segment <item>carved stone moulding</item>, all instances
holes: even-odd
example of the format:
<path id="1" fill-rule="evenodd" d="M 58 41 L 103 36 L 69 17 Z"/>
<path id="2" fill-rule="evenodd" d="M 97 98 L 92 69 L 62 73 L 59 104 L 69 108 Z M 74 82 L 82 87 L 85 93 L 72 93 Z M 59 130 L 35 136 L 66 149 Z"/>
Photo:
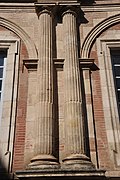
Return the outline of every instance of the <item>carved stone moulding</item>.
<path id="1" fill-rule="evenodd" d="M 38 3 L 59 3 L 57 4 L 62 3 L 75 3 L 76 1 L 76 3 L 81 1 L 77 0 L 37 0 Z"/>
<path id="2" fill-rule="evenodd" d="M 58 1 L 59 0 L 1 0 L 0 2 L 3 3 L 1 2 L 8 3 L 14 3 L 12 2 L 17 3 L 32 3 L 36 2 L 41 3 L 64 3 L 62 2 L 67 3 L 65 2 L 69 3 L 68 2 L 72 3 L 75 2 L 73 3 L 78 2 L 80 1 L 76 0 L 64 0 L 66 1 L 62 0 Z"/>
<path id="3" fill-rule="evenodd" d="M 37 0 L 1 0 L 0 3 L 32 3 L 37 2 Z"/>
<path id="4" fill-rule="evenodd" d="M 72 179 L 79 180 L 79 179 L 86 180 L 104 180 L 106 179 L 105 175 L 105 171 L 103 170 L 90 170 L 88 171 L 87 169 L 82 171 L 74 169 L 75 170 L 71 169 L 52 169 L 48 170 L 46 169 L 42 170 L 38 169 L 39 170 L 29 170 L 17 171 L 16 173 L 17 177 L 21 180 L 27 180 L 29 179 L 34 180 L 39 178 L 43 180 L 51 179 L 54 180 L 64 180 L 62 179 L 69 180 L 74 180 Z"/>
<path id="5" fill-rule="evenodd" d="M 96 64 L 95 65 L 94 59 L 88 58 L 79 58 L 80 66 L 82 69 L 91 69 L 89 70 L 94 71 L 99 70 L 99 69 Z"/>

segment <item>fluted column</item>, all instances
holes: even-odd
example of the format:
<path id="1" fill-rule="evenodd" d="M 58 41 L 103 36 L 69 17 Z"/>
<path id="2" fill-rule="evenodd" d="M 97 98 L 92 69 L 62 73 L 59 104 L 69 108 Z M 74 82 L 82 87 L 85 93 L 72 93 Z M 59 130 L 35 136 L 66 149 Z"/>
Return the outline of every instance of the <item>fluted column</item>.
<path id="1" fill-rule="evenodd" d="M 65 138 L 66 156 L 63 160 L 64 164 L 79 164 L 81 168 L 86 168 L 86 163 L 89 167 L 90 161 L 90 160 L 86 155 L 84 145 L 84 124 L 82 114 L 82 108 L 81 91 L 80 74 L 79 65 L 78 50 L 77 31 L 77 27 L 76 18 L 77 14 L 71 10 L 69 9 L 64 13 L 63 14 L 63 20 L 64 36 L 64 40 L 65 60 L 64 64 L 65 90 L 65 105 L 64 109 L 65 113 L 64 117 L 65 119 Z"/>
<path id="2" fill-rule="evenodd" d="M 44 9 L 39 15 L 39 31 L 40 35 L 39 38 L 40 42 L 39 55 L 38 72 L 37 77 L 37 106 L 36 104 L 37 112 L 36 110 L 37 116 L 35 124 L 35 132 L 36 130 L 35 139 L 35 157 L 32 158 L 31 163 L 32 166 L 47 165 L 53 165 L 57 164 L 57 160 L 54 156 L 54 114 L 53 93 L 53 69 L 52 48 L 52 16 L 51 12 L 46 9 Z"/>

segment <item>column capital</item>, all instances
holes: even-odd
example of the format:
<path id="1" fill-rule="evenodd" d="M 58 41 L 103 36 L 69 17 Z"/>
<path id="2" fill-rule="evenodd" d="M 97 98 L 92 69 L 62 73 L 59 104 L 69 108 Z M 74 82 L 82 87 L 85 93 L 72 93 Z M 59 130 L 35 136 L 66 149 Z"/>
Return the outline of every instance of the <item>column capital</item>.
<path id="1" fill-rule="evenodd" d="M 36 12 L 38 16 L 38 18 L 41 14 L 46 13 L 52 16 L 56 13 L 54 13 L 55 11 L 55 3 L 48 3 L 50 4 L 46 3 L 48 4 L 44 3 L 35 3 Z"/>
<path id="2" fill-rule="evenodd" d="M 66 1 L 60 1 L 58 2 L 42 3 L 35 3 L 36 13 L 37 11 L 38 16 L 42 13 L 44 12 L 49 13 L 52 15 L 55 15 L 53 16 L 60 14 L 63 16 L 64 15 L 67 13 L 71 13 L 75 15 L 77 17 L 79 16 L 81 11 L 80 4 L 81 3 L 76 2 L 72 1 L 74 2 Z"/>
<path id="3" fill-rule="evenodd" d="M 62 5 L 60 9 L 61 9 L 61 13 L 63 17 L 64 15 L 70 13 L 76 16 L 77 18 L 79 15 L 81 10 L 80 9 L 80 4 L 78 5 L 79 4 L 73 5 L 68 5 L 70 4 L 66 5 Z"/>

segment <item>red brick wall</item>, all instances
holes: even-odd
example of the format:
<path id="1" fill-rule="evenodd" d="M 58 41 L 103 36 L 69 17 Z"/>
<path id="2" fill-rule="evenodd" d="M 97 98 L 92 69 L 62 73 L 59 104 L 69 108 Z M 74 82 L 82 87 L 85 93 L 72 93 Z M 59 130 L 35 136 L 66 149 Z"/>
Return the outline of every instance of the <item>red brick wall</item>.
<path id="1" fill-rule="evenodd" d="M 100 80 L 100 74 L 99 70 L 97 71 L 92 73 L 93 91 L 93 96 L 94 110 L 95 120 L 97 136 L 97 140 L 98 154 L 100 168 L 103 168 L 108 170 L 112 169 L 111 170 L 115 169 L 115 167 L 110 159 L 108 144 L 106 132 L 104 117 L 102 101 L 102 96 Z M 90 54 L 90 58 L 91 58 L 95 59 L 95 63 L 99 66 L 97 55 L 97 50 L 96 43 L 95 43 L 92 48 Z M 111 27 L 107 30 L 103 32 L 100 36 L 101 37 L 106 34 L 108 30 L 120 30 L 120 25 L 118 24 L 115 25 Z"/>
<path id="2" fill-rule="evenodd" d="M 20 51 L 19 69 L 19 80 L 18 93 L 17 110 L 16 126 L 15 135 L 15 140 L 14 147 L 13 152 L 14 150 L 13 163 L 13 169 L 15 170 L 22 169 L 24 164 L 24 153 L 25 135 L 25 122 L 26 116 L 27 98 L 27 74 L 28 74 L 26 69 L 24 67 L 24 73 L 23 70 L 23 59 L 28 58 L 28 54 L 25 46 L 23 42 L 21 40 Z M 8 31 L 8 39 L 10 35 L 11 36 L 19 38 L 16 34 L 1 26 L 0 25 L 0 29 L 1 33 L 2 31 L 7 33 Z"/>
<path id="3" fill-rule="evenodd" d="M 19 79 L 18 96 L 18 103 L 17 110 L 16 127 L 15 137 L 14 152 L 14 157 L 13 166 L 13 170 L 16 170 L 23 169 L 24 165 L 24 152 L 25 138 L 26 118 L 27 101 L 27 97 L 28 79 L 28 73 L 25 67 L 23 72 L 23 59 L 28 58 L 28 56 L 26 48 L 23 42 L 21 43 L 20 54 L 20 62 L 19 75 Z"/>
<path id="4" fill-rule="evenodd" d="M 16 123 L 15 141 L 14 146 L 14 151 L 13 168 L 14 172 L 16 170 L 23 169 L 24 167 L 24 151 L 25 139 L 26 119 L 27 97 L 28 79 L 28 73 L 25 67 L 23 72 L 23 59 L 28 58 L 28 54 L 25 46 L 23 42 L 21 42 L 20 55 L 19 77 L 18 98 L 17 114 Z M 109 157 L 108 143 L 107 138 L 105 125 L 102 101 L 102 97 L 100 79 L 100 75 L 99 71 L 97 71 L 92 73 L 93 91 L 93 97 L 95 121 L 97 137 L 97 139 L 98 155 L 100 168 L 111 169 L 113 169 L 113 165 Z M 99 66 L 97 56 L 97 49 L 95 43 L 94 46 L 91 50 L 90 57 L 95 59 L 95 63 Z M 116 25 L 112 27 L 108 29 L 111 29 L 120 30 L 120 25 Z M 60 144 L 61 152 L 62 152 L 64 148 L 64 144 Z M 4 27 L 0 27 L 0 31 L 7 31 Z M 90 139 L 90 143 L 92 144 L 94 139 Z M 13 36 L 17 36 L 11 32 L 10 32 Z M 59 90 L 61 91 L 62 87 L 59 87 Z M 107 29 L 104 33 L 104 34 L 107 33 Z M 89 26 L 90 24 L 86 25 L 83 26 Z M 62 97 L 62 91 L 61 94 L 60 96 Z M 89 101 L 89 96 L 88 98 L 88 103 Z M 90 150 L 95 150 L 94 148 Z"/>

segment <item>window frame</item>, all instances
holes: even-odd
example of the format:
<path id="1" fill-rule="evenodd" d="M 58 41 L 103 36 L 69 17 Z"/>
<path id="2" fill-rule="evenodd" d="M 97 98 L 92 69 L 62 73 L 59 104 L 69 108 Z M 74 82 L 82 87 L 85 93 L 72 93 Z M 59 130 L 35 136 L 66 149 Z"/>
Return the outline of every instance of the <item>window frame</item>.
<path id="1" fill-rule="evenodd" d="M 107 136 L 110 155 L 111 160 L 115 163 L 117 167 L 120 166 L 120 123 L 118 109 L 117 101 L 116 96 L 116 92 L 114 82 L 113 72 L 112 65 L 110 50 L 111 49 L 116 48 L 120 48 L 120 37 L 119 35 L 114 38 L 115 39 L 111 38 L 113 33 L 111 30 L 111 35 L 106 35 L 102 38 L 98 38 L 96 42 L 97 42 L 97 48 L 98 60 L 100 72 L 100 78 L 102 94 L 103 109 Z"/>
<path id="2" fill-rule="evenodd" d="M 120 74 L 116 74 L 116 67 L 119 67 L 119 71 L 120 69 L 120 62 L 118 63 L 119 62 L 115 62 L 114 58 L 116 57 L 114 56 L 119 56 L 119 60 L 120 58 L 120 48 L 110 48 L 111 61 L 112 65 L 113 74 L 114 80 L 115 89 L 116 95 L 116 99 L 118 107 L 119 120 L 120 118 L 120 96 L 119 98 L 120 95 L 118 95 L 118 91 L 120 94 L 120 88 L 117 84 L 117 80 L 118 78 L 120 82 Z M 119 55 L 116 54 L 119 50 Z M 115 52 L 116 50 L 116 53 Z"/>
<path id="3" fill-rule="evenodd" d="M 3 99 L 4 95 L 4 90 L 5 80 L 6 72 L 7 58 L 7 49 L 1 49 L 0 47 L 0 53 L 1 55 L 1 51 L 5 51 L 4 52 L 6 55 L 6 57 L 4 57 L 4 65 L 2 66 L 0 66 L 0 68 L 3 67 L 3 76 L 4 77 L 0 78 L 1 81 L 2 79 L 2 86 L 0 92 L 0 120 L 1 122 L 2 112 L 2 105 L 4 98 Z M 0 122 L 0 124 L 1 124 L 1 123 Z"/>
<path id="4" fill-rule="evenodd" d="M 15 38 L 12 36 L 7 36 L 4 34 L 5 35 L 0 35 L 0 49 L 6 49 L 7 51 L 7 60 L 5 76 L 4 83 L 4 94 L 2 100 L 0 127 L 0 157 L 2 157 L 2 159 L 1 160 L 7 170 L 8 168 L 11 169 L 13 152 L 14 134 L 15 129 L 15 125 L 17 105 L 18 84 L 18 79 L 19 61 L 20 41 L 20 39 L 19 38 Z M 8 166 L 9 164 L 9 168 Z"/>

